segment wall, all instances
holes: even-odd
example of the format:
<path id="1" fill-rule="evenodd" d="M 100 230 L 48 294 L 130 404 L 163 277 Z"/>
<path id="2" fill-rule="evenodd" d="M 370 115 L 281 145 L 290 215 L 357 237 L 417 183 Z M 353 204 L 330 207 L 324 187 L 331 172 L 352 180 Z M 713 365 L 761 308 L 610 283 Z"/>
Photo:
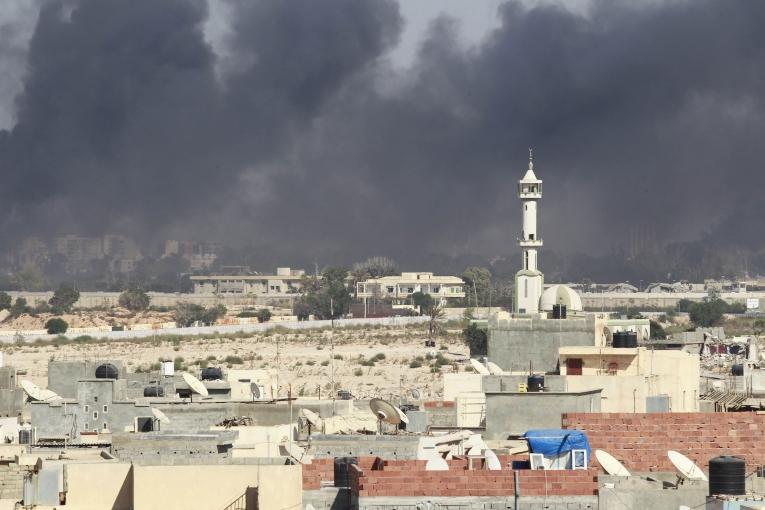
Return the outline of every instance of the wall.
<path id="1" fill-rule="evenodd" d="M 531 429 L 560 428 L 561 424 L 561 413 L 574 412 L 596 412 L 600 410 L 601 399 L 600 390 L 594 390 L 578 393 L 554 393 L 550 392 L 528 393 L 486 393 L 486 427 L 484 439 L 505 439 L 510 435 L 520 435 Z"/>
<path id="2" fill-rule="evenodd" d="M 699 302 L 709 297 L 707 292 L 650 293 L 615 293 L 606 292 L 602 293 L 579 293 L 584 308 L 592 310 L 605 310 L 618 307 L 657 308 L 674 308 L 681 299 L 686 299 Z M 765 298 L 765 292 L 745 292 L 739 293 L 725 292 L 720 294 L 721 299 L 729 303 L 738 302 L 744 302 L 748 298 Z"/>
<path id="3" fill-rule="evenodd" d="M 646 398 L 648 394 L 648 387 L 645 376 L 613 376 L 604 375 L 600 376 L 567 376 L 567 386 L 569 390 L 574 392 L 602 389 L 600 408 L 602 412 L 646 412 Z"/>
<path id="4" fill-rule="evenodd" d="M 482 391 L 482 375 L 475 373 L 446 373 L 442 375 L 444 384 L 443 397 L 443 401 L 453 401 L 460 393 L 471 392 L 478 392 Z"/>
<path id="5" fill-rule="evenodd" d="M 124 379 L 126 375 L 126 368 L 121 360 L 81 361 L 59 361 L 53 360 L 48 363 L 48 388 L 64 398 L 76 398 L 78 381 L 82 379 L 91 379 L 95 378 L 95 371 L 98 366 L 104 363 L 109 363 L 117 367 L 120 377 Z"/>
<path id="6" fill-rule="evenodd" d="M 98 462 L 96 463 L 72 463 L 66 464 L 64 470 L 67 490 L 66 499 L 66 507 L 75 510 L 131 510 L 133 506 L 133 476 L 130 464 L 124 463 Z"/>
<path id="7" fill-rule="evenodd" d="M 222 509 L 244 494 L 248 487 L 258 487 L 259 508 L 271 510 L 299 510 L 302 506 L 301 465 L 281 466 L 238 465 L 206 465 L 202 466 L 134 466 L 134 504 L 136 509 L 161 508 L 165 510 L 186 510 L 194 508 L 215 509 Z"/>
<path id="8" fill-rule="evenodd" d="M 496 315 L 489 320 L 488 333 L 488 358 L 506 371 L 528 372 L 530 361 L 535 372 L 556 372 L 558 368 L 559 348 L 565 346 L 594 346 L 596 341 L 596 321 L 593 316 L 560 320 L 533 318 L 498 320 Z"/>
<path id="9" fill-rule="evenodd" d="M 592 449 L 604 449 L 621 461 L 631 471 L 675 471 L 666 454 L 667 450 L 675 450 L 689 457 L 706 471 L 709 459 L 721 455 L 734 455 L 746 459 L 748 473 L 765 463 L 765 444 L 762 439 L 765 428 L 765 415 L 750 412 L 742 413 L 661 413 L 641 414 L 619 413 L 570 413 L 563 416 L 563 428 L 579 429 L 587 432 Z M 597 464 L 593 456 L 592 463 Z"/>
<path id="10" fill-rule="evenodd" d="M 18 500 L 22 499 L 23 481 L 25 471 L 16 461 L 4 460 L 0 462 L 0 499 L 13 499 Z"/>

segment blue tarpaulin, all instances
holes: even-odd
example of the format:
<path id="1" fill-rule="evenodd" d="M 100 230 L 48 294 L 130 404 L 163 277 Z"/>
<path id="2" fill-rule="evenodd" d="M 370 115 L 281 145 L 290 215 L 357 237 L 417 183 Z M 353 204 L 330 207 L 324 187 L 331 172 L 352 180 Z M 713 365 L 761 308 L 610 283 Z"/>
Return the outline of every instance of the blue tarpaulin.
<path id="1" fill-rule="evenodd" d="M 586 434 L 578 430 L 548 429 L 540 429 L 538 430 L 530 430 L 525 433 L 525 436 L 528 441 L 530 449 L 532 453 L 540 453 L 547 457 L 553 457 L 577 449 L 583 449 L 587 451 L 587 457 L 589 458 L 591 449 Z"/>

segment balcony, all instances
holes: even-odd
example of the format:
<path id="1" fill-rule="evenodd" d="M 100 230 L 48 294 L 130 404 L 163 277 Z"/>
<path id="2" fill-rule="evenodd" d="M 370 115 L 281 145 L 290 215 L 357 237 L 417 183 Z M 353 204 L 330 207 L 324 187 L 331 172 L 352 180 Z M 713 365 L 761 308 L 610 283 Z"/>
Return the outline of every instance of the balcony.
<path id="1" fill-rule="evenodd" d="M 521 247 L 539 247 L 543 246 L 543 242 L 541 239 L 527 240 L 522 239 L 518 239 L 519 245 Z"/>

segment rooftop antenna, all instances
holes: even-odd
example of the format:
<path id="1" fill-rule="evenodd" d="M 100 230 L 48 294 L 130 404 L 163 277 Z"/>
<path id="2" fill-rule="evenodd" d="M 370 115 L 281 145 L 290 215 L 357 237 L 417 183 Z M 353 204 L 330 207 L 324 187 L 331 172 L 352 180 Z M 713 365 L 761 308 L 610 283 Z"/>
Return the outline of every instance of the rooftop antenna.
<path id="1" fill-rule="evenodd" d="M 629 477 L 631 474 L 624 465 L 606 451 L 597 449 L 595 452 L 595 456 L 598 462 L 606 473 L 610 475 Z"/>
<path id="2" fill-rule="evenodd" d="M 708 481 L 707 477 L 699 467 L 691 460 L 682 454 L 676 451 L 670 450 L 667 453 L 669 459 L 678 472 L 678 476 L 679 480 L 693 480 Z"/>
<path id="3" fill-rule="evenodd" d="M 207 397 L 209 394 L 207 389 L 201 381 L 192 375 L 188 373 L 183 373 L 182 376 L 183 379 L 189 387 L 192 393 L 191 402 L 193 402 L 193 393 L 197 393 L 203 397 Z"/>
<path id="4" fill-rule="evenodd" d="M 377 398 L 370 399 L 369 407 L 378 420 L 378 434 L 382 434 L 382 426 L 383 422 L 393 425 L 397 425 L 402 422 L 400 415 L 402 413 L 395 406 L 384 400 Z"/>

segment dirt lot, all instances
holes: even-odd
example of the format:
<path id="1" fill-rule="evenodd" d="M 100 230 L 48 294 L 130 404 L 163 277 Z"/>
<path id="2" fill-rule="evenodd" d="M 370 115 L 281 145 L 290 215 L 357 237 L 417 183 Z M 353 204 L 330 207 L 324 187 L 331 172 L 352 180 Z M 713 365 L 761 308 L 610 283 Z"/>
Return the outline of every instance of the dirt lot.
<path id="1" fill-rule="evenodd" d="M 13 345 L 4 347 L 6 364 L 28 372 L 19 379 L 28 378 L 44 387 L 47 383 L 47 362 L 52 359 L 124 360 L 130 371 L 147 370 L 160 359 L 175 359 L 177 365 L 194 373 L 207 364 L 235 368 L 263 368 L 278 369 L 281 392 L 285 394 L 290 383 L 294 394 L 306 396 L 326 395 L 331 388 L 331 372 L 334 364 L 335 388 L 349 390 L 359 398 L 378 396 L 388 397 L 417 388 L 424 397 L 440 398 L 443 388 L 441 373 L 464 369 L 468 350 L 463 343 L 458 329 L 450 330 L 436 339 L 436 347 L 424 347 L 427 331 L 423 326 L 352 328 L 292 332 L 282 330 L 242 337 L 160 337 L 146 340 L 71 342 L 54 345 Z"/>

